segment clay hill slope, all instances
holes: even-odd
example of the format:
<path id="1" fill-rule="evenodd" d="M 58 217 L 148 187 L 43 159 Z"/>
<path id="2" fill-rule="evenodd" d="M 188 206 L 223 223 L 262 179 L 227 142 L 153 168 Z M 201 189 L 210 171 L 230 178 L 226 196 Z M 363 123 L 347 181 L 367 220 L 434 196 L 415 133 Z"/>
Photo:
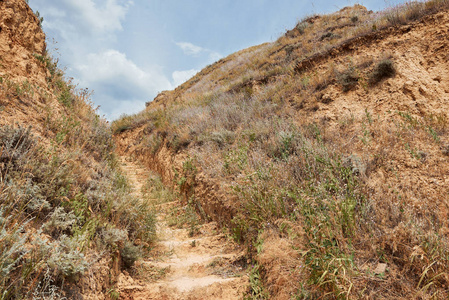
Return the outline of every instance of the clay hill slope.
<path id="1" fill-rule="evenodd" d="M 121 269 L 131 266 L 144 249 L 135 245 L 131 241 L 139 240 L 151 243 L 155 228 L 155 221 L 148 207 L 130 195 L 126 181 L 119 171 L 113 151 L 112 135 L 107 122 L 99 117 L 90 104 L 89 93 L 84 90 L 77 90 L 64 75 L 53 58 L 47 54 L 44 34 L 40 26 L 41 21 L 29 7 L 26 0 L 0 0 L 0 299 L 104 299 L 114 295 L 116 282 Z"/>
<path id="2" fill-rule="evenodd" d="M 342 9 L 334 14 L 309 16 L 276 41 L 240 51 L 209 66 L 175 90 L 161 93 L 143 112 L 117 120 L 113 125 L 119 151 L 136 157 L 161 174 L 164 182 L 172 186 L 201 214 L 228 228 L 236 240 L 246 245 L 248 258 L 253 262 L 250 277 L 253 298 L 288 299 L 331 299 L 335 298 L 366 299 L 447 299 L 449 287 L 449 206 L 448 191 L 449 151 L 448 122 L 449 100 L 449 17 L 447 1 L 430 1 L 423 3 L 408 3 L 376 14 L 359 5 Z"/>

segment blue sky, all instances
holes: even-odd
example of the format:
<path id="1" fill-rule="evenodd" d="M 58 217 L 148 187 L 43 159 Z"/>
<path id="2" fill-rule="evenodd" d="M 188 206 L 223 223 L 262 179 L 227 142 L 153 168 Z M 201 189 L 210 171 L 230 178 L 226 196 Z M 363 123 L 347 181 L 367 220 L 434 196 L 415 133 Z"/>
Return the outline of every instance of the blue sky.
<path id="1" fill-rule="evenodd" d="M 94 91 L 92 99 L 95 104 L 100 106 L 99 113 L 110 120 L 114 119 L 125 113 L 135 113 L 145 108 L 145 102 L 150 101 L 161 91 L 174 88 L 181 83 L 209 64 L 236 51 L 258 44 L 275 40 L 288 29 L 292 28 L 302 17 L 315 13 L 328 13 L 356 3 L 361 4 L 375 11 L 402 1 L 390 1 L 386 2 L 373 0 L 357 2 L 347 1 L 251 0 L 30 0 L 30 6 L 34 11 L 38 10 L 44 18 L 43 28 L 47 35 L 48 47 L 59 60 L 61 66 L 66 68 L 67 75 L 73 78 L 80 88 L 88 88 Z"/>

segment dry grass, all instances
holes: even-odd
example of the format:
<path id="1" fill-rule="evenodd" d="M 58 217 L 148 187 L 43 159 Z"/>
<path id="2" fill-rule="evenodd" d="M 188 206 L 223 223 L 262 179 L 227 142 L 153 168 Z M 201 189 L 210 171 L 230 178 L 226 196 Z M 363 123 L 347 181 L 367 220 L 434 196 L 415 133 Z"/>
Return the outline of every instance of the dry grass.
<path id="1" fill-rule="evenodd" d="M 76 297 L 80 293 L 86 270 L 98 266 L 100 260 L 113 266 L 113 260 L 124 262 L 122 267 L 129 267 L 146 250 L 131 243 L 140 239 L 147 245 L 154 239 L 155 227 L 155 218 L 149 207 L 129 195 L 129 188 L 119 169 L 113 150 L 112 133 L 106 121 L 100 118 L 92 107 L 87 91 L 75 89 L 51 59 L 43 58 L 51 75 L 47 82 L 53 94 L 46 94 L 46 88 L 28 84 L 14 84 L 12 80 L 3 80 L 0 84 L 0 91 L 6 94 L 12 103 L 38 100 L 36 107 L 44 107 L 43 124 L 36 124 L 39 129 L 39 137 L 34 135 L 35 130 L 17 125 L 0 125 L 0 249 L 0 298 L 4 299 Z M 111 267 L 110 275 L 113 283 L 115 274 Z"/>
<path id="2" fill-rule="evenodd" d="M 334 127 L 324 119 L 312 121 L 313 113 L 323 104 L 332 103 L 332 96 L 323 97 L 327 86 L 332 84 L 334 90 L 352 93 L 351 89 L 368 92 L 382 85 L 382 81 L 395 76 L 395 57 L 343 56 L 338 65 L 327 61 L 333 51 L 353 42 L 356 37 L 381 37 L 389 28 L 418 20 L 429 14 L 448 7 L 448 1 L 430 1 L 423 3 L 409 3 L 378 13 L 370 13 L 358 6 L 326 16 L 314 16 L 304 19 L 291 31 L 274 42 L 240 52 L 208 68 L 206 72 L 167 96 L 166 108 L 150 104 L 146 112 L 116 121 L 115 128 L 143 126 L 142 145 L 153 156 L 163 147 L 168 147 L 174 153 L 182 152 L 188 155 L 198 172 L 221 183 L 223 188 L 234 197 L 236 212 L 229 227 L 235 239 L 245 244 L 254 265 L 250 273 L 253 297 L 280 297 L 288 291 L 290 297 L 300 299 L 419 298 L 446 298 L 449 284 L 447 222 L 436 206 L 447 206 L 447 188 L 440 186 L 437 190 L 422 189 L 417 176 L 437 176 L 438 160 L 433 158 L 441 155 L 441 139 L 447 131 L 446 115 L 426 115 L 418 117 L 409 112 L 389 112 L 388 117 L 376 115 L 366 109 L 363 115 L 341 117 Z M 180 174 L 177 178 L 186 190 L 195 188 L 195 176 L 187 178 Z M 380 262 L 388 264 L 385 272 L 375 273 Z M 431 175 L 422 171 L 425 164 L 429 165 Z"/>

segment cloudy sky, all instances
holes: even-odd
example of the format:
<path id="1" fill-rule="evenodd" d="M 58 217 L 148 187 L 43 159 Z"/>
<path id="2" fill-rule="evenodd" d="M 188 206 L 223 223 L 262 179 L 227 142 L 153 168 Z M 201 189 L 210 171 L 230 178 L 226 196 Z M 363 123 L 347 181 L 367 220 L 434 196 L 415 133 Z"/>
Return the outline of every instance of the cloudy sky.
<path id="1" fill-rule="evenodd" d="M 241 49 L 261 43 L 275 40 L 288 29 L 293 28 L 297 21 L 309 14 L 332 12 L 357 2 L 346 0 L 331 1 L 327 0 L 309 1 L 295 0 L 98 0 L 30 0 L 30 5 L 34 11 L 38 10 L 44 19 L 43 27 L 48 39 L 48 47 L 60 61 L 61 66 L 66 68 L 66 73 L 78 83 L 80 88 L 88 88 L 94 91 L 92 99 L 100 108 L 99 113 L 111 121 L 124 113 L 128 114 L 140 111 L 145 107 L 145 102 L 150 101 L 161 91 L 174 88 L 195 74 L 204 67 L 223 57 Z M 377 10 L 401 1 L 366 0 L 357 3 L 364 5 L 369 9 Z"/>

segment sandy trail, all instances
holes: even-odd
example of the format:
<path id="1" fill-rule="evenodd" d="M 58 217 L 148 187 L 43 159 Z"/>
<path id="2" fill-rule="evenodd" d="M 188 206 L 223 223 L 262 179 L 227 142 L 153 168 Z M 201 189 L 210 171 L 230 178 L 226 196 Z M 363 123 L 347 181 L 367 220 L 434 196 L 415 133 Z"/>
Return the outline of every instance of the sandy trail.
<path id="1" fill-rule="evenodd" d="M 199 225 L 197 232 L 194 236 L 189 236 L 189 228 L 177 228 L 168 226 L 167 219 L 171 208 L 181 205 L 177 201 L 166 203 L 154 204 L 158 214 L 157 234 L 158 238 L 156 244 L 149 257 L 137 264 L 133 271 L 123 273 L 119 276 L 118 289 L 121 299 L 243 299 L 244 293 L 247 289 L 248 281 L 243 268 L 245 261 L 242 250 L 228 239 L 217 227 L 214 222 Z M 133 193 L 137 196 L 142 196 L 141 191 L 150 174 L 148 170 L 127 158 L 121 157 L 122 168 L 133 188 Z"/>

